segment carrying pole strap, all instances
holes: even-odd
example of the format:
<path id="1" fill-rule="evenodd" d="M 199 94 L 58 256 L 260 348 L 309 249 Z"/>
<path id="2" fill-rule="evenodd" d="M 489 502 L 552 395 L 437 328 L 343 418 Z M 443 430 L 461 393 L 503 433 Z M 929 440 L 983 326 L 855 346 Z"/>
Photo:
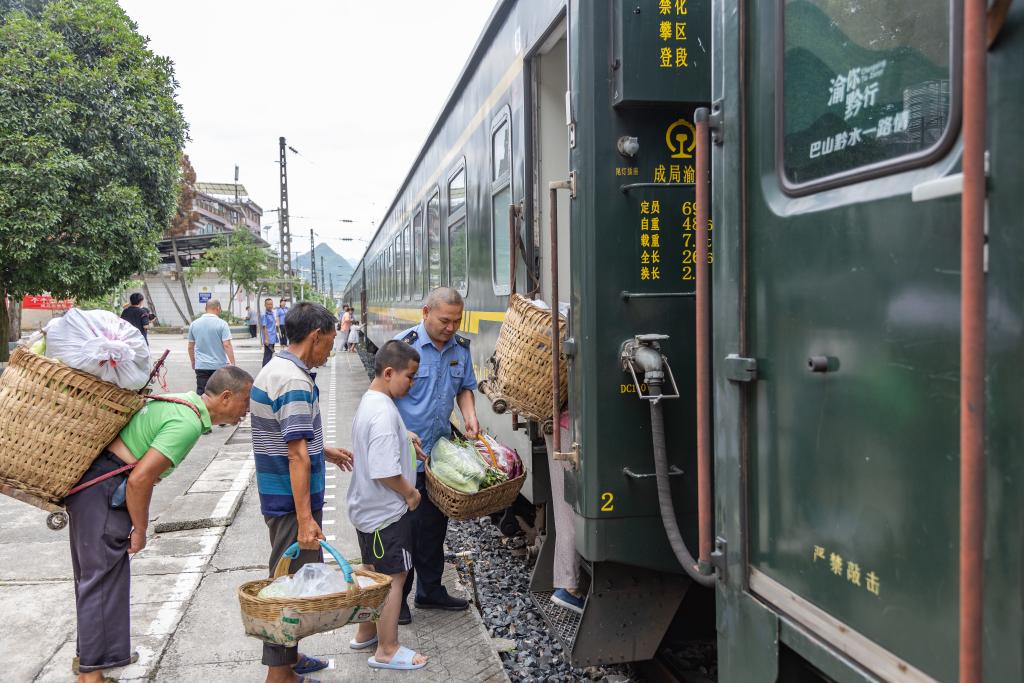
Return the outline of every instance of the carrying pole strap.
<path id="1" fill-rule="evenodd" d="M 94 485 L 135 468 L 137 463 L 127 464 L 119 468 L 83 483 L 71 489 L 64 497 L 66 498 L 87 488 Z M 189 407 L 200 420 L 202 424 L 201 414 L 199 410 L 192 402 L 182 399 L 172 397 L 158 396 L 147 396 L 146 399 L 160 401 L 182 405 Z"/>

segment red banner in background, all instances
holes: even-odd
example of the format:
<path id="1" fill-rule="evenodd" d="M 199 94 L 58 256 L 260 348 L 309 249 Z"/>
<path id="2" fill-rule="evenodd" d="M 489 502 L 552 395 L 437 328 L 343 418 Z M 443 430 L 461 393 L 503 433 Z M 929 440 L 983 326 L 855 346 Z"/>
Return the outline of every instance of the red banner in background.
<path id="1" fill-rule="evenodd" d="M 74 306 L 74 301 L 70 299 L 62 300 L 57 300 L 48 295 L 27 295 L 23 297 L 22 310 L 39 310 L 62 311 L 68 310 Z"/>

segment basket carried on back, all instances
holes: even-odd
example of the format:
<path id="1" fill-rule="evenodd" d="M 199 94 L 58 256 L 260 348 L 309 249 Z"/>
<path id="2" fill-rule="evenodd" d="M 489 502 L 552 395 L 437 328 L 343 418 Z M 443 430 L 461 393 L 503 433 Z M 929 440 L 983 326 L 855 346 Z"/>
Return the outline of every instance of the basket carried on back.
<path id="1" fill-rule="evenodd" d="M 113 440 L 135 412 L 143 407 L 146 398 L 142 396 L 19 346 L 11 355 L 9 365 L 0 377 L 0 483 L 51 502 L 57 502 L 78 482 L 99 453 Z"/>
<path id="2" fill-rule="evenodd" d="M 537 306 L 523 296 L 513 293 L 499 335 L 494 355 L 491 359 L 491 377 L 481 383 L 481 390 L 491 399 L 493 408 L 500 413 L 510 410 L 530 419 L 544 422 L 552 419 L 552 404 L 551 311 Z M 567 365 L 563 354 L 559 372 L 560 396 L 567 397 Z M 565 319 L 559 314 L 559 340 L 565 340 Z"/>
<path id="3" fill-rule="evenodd" d="M 471 494 L 460 492 L 448 486 L 432 472 L 427 461 L 425 468 L 427 492 L 431 500 L 446 516 L 453 520 L 463 520 L 474 519 L 507 509 L 514 502 L 525 481 L 525 473 L 515 478 Z"/>
<path id="4" fill-rule="evenodd" d="M 291 560 L 299 554 L 298 543 L 293 544 L 278 561 L 273 578 L 246 582 L 237 589 L 245 634 L 273 644 L 292 646 L 300 639 L 318 633 L 334 630 L 349 624 L 376 620 L 391 587 L 391 576 L 361 569 L 353 571 L 345 559 L 330 545 L 321 540 L 321 546 L 333 556 L 348 582 L 348 591 L 312 597 L 261 597 L 257 594 L 275 579 L 288 574 Z M 365 588 L 358 586 L 358 575 L 373 580 L 374 584 Z"/>

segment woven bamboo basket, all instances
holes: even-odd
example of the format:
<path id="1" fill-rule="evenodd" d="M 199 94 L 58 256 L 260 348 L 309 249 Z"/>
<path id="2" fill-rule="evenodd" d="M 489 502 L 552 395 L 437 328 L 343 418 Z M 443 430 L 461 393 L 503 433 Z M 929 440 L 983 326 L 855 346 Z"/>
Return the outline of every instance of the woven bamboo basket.
<path id="1" fill-rule="evenodd" d="M 346 592 L 313 597 L 261 597 L 257 594 L 275 579 L 288 574 L 291 562 L 290 553 L 298 554 L 298 544 L 293 544 L 277 563 L 273 578 L 246 582 L 237 591 L 246 634 L 265 641 L 281 645 L 294 645 L 297 640 L 318 633 L 334 630 L 355 622 L 376 620 L 391 587 L 391 576 L 367 570 L 351 570 L 346 560 L 330 545 L 321 540 L 321 545 L 334 557 L 342 571 L 348 571 L 352 578 Z M 355 576 L 362 576 L 373 580 L 375 585 L 365 588 L 359 587 Z"/>
<path id="2" fill-rule="evenodd" d="M 513 411 L 524 417 L 543 423 L 553 418 L 552 399 L 551 312 L 536 306 L 523 296 L 513 293 L 499 335 L 494 356 L 491 360 L 491 377 L 485 381 L 483 389 L 497 412 Z M 567 364 L 563 353 L 561 357 L 559 378 L 561 398 L 567 396 Z M 565 339 L 565 319 L 559 314 L 559 340 Z"/>
<path id="3" fill-rule="evenodd" d="M 428 462 L 425 467 L 427 492 L 432 502 L 452 520 L 464 520 L 475 519 L 508 508 L 515 500 L 525 481 L 525 474 L 500 484 L 482 490 L 474 494 L 463 493 L 451 488 L 432 473 Z"/>
<path id="4" fill-rule="evenodd" d="M 19 347 L 12 353 L 9 365 L 0 378 L 0 483 L 53 503 L 58 502 L 80 479 L 101 450 L 113 440 L 135 412 L 143 407 L 145 400 L 143 396 Z"/>

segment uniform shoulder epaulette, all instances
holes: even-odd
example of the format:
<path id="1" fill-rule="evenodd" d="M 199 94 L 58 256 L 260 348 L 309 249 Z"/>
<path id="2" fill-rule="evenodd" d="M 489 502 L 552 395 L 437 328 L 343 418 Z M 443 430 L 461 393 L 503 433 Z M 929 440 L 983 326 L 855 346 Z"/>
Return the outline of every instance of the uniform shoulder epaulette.
<path id="1" fill-rule="evenodd" d="M 455 339 L 457 344 L 464 347 L 468 349 L 470 345 L 470 340 L 467 338 L 457 334 L 455 334 Z"/>
<path id="2" fill-rule="evenodd" d="M 402 338 L 402 341 L 406 343 L 411 345 L 418 340 L 418 334 L 416 330 L 412 330 Z"/>

